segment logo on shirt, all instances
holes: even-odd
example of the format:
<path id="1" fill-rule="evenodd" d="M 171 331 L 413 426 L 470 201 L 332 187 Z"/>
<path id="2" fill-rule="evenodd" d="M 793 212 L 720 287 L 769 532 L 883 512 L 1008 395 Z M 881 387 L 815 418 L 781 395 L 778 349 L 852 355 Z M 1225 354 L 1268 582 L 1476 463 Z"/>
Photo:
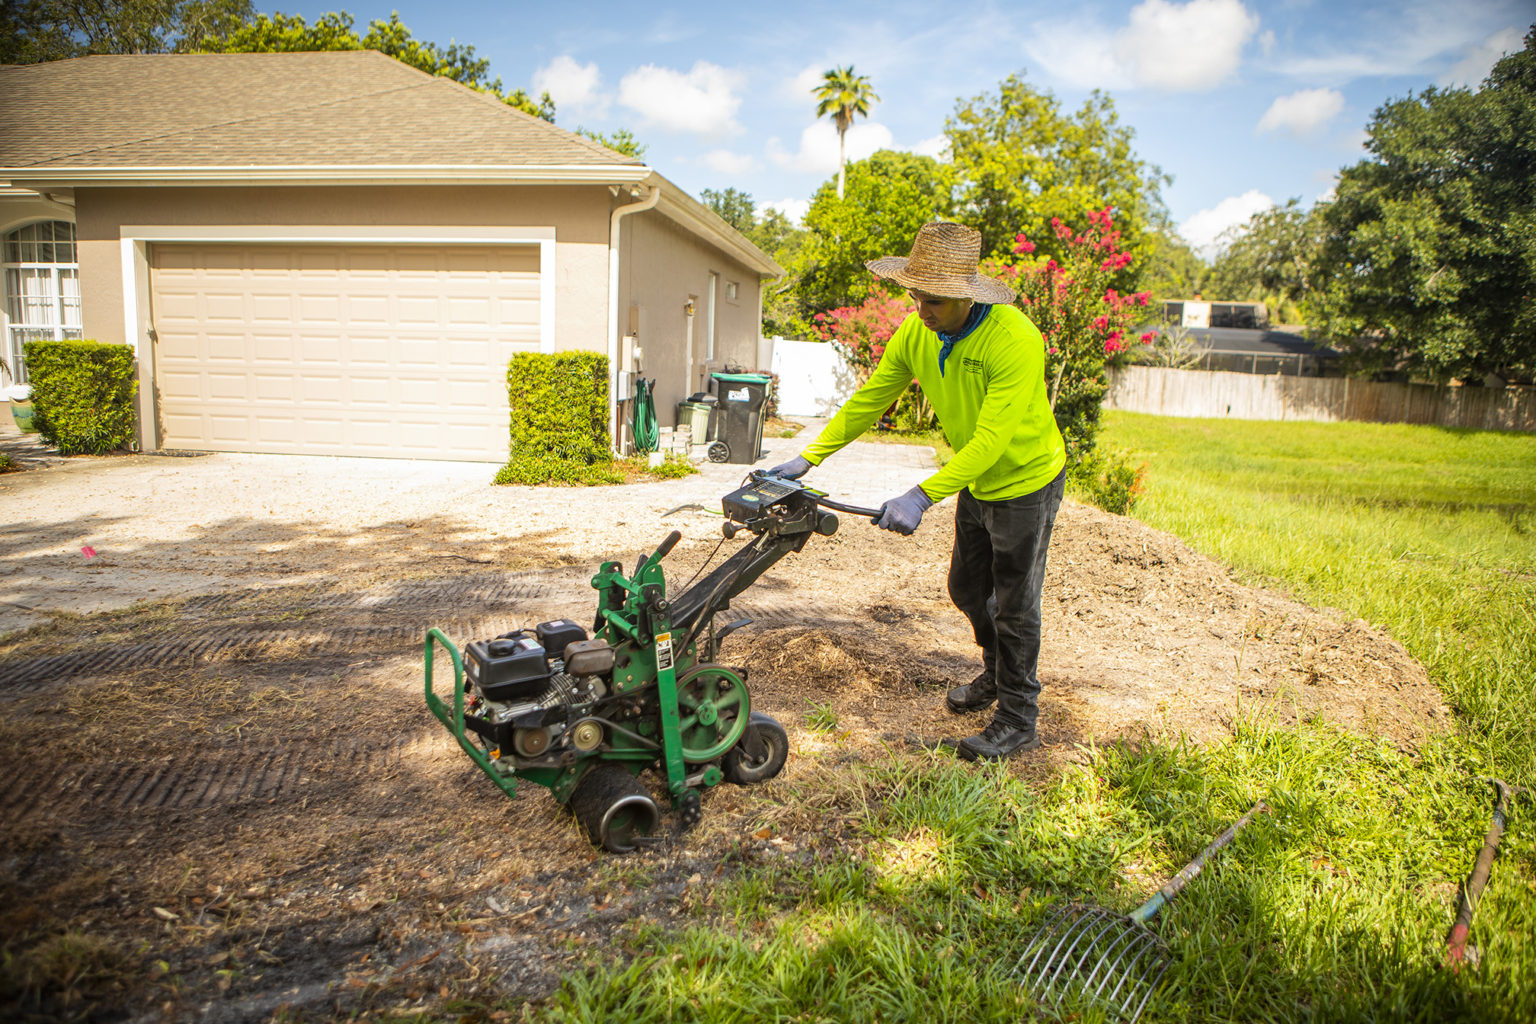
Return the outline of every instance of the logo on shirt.
<path id="1" fill-rule="evenodd" d="M 971 373 L 979 374 L 984 371 L 984 363 L 979 359 L 968 357 L 963 357 L 961 361 L 964 370 Z"/>

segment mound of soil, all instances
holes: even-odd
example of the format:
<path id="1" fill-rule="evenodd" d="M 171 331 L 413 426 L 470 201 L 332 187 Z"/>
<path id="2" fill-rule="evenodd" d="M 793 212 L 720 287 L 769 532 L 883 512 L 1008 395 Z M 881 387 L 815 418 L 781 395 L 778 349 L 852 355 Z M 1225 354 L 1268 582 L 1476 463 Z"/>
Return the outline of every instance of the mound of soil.
<path id="1" fill-rule="evenodd" d="M 1146 732 L 1204 742 L 1227 736 L 1239 717 L 1262 715 L 1285 721 L 1325 719 L 1351 730 L 1387 736 L 1408 751 L 1449 721 L 1440 694 L 1401 645 L 1366 623 L 1342 621 L 1278 593 L 1246 585 L 1220 564 L 1137 521 L 1067 501 L 1059 517 L 1049 558 L 1044 600 L 1041 665 L 1043 758 L 1071 758 L 1077 746 Z M 943 689 L 970 680 L 981 666 L 969 626 L 944 593 L 950 530 L 921 531 L 894 553 L 890 539 L 853 527 L 815 549 L 808 547 L 789 570 L 798 578 L 744 594 L 746 610 L 763 601 L 772 629 L 752 635 L 739 660 L 754 667 L 753 696 L 779 711 L 802 719 L 809 704 L 826 709 L 848 728 L 850 741 L 879 741 L 915 733 L 926 739 L 985 723 L 985 714 L 958 720 L 943 708 Z M 817 625 L 777 626 L 774 612 L 802 601 Z"/>

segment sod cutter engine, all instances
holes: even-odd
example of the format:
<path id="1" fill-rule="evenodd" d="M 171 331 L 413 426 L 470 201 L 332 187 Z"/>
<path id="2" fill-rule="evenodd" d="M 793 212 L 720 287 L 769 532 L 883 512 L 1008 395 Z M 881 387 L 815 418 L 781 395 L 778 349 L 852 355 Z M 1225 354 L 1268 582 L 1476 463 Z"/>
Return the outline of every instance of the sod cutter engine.
<path id="1" fill-rule="evenodd" d="M 682 536 L 675 530 L 627 576 L 619 562 L 605 562 L 591 582 L 598 594 L 592 633 L 573 620 L 560 619 L 468 644 L 464 656 L 438 628 L 428 629 L 424 643 L 426 705 L 486 775 L 510 798 L 520 780 L 546 787 L 558 803 L 569 807 L 593 842 L 612 852 L 630 851 L 660 824 L 660 808 L 638 775 L 656 766 L 685 829 L 701 819 L 700 791 L 726 780 L 743 786 L 771 779 L 784 767 L 788 751 L 787 733 L 773 717 L 751 710 L 747 669 L 718 662 L 722 641 L 752 620 L 743 618 L 717 627 L 716 618 L 775 562 L 801 549 L 812 535 L 832 536 L 839 523 L 834 510 L 876 518 L 879 511 L 844 505 L 803 484 L 753 471 L 742 486 L 722 498 L 725 540 L 747 531 L 753 538 L 681 596 L 668 599 L 661 562 Z M 445 649 L 453 663 L 454 689 L 451 703 L 433 693 L 434 651 Z"/>

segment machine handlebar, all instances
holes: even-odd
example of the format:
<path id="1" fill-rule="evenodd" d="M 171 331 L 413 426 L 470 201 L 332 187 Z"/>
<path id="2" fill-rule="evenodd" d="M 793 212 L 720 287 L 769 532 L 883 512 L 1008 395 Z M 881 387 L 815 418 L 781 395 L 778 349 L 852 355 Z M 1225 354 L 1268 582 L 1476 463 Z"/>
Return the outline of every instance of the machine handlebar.
<path id="1" fill-rule="evenodd" d="M 882 509 L 872 509 L 846 504 L 821 495 L 816 498 L 818 504 L 832 510 L 865 517 L 876 520 L 882 515 Z"/>
<path id="2" fill-rule="evenodd" d="M 680 540 L 682 535 L 680 531 L 674 530 L 669 533 L 656 550 L 651 557 L 650 561 L 656 562 L 662 559 L 671 551 Z"/>

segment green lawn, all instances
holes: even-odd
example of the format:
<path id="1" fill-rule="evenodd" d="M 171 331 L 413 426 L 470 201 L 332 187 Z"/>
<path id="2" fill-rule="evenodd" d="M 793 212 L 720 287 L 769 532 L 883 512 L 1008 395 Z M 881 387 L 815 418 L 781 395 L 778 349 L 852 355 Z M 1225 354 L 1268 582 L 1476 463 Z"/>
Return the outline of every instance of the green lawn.
<path id="1" fill-rule="evenodd" d="M 1424 664 L 1461 717 L 1463 747 L 1509 781 L 1536 786 L 1536 445 L 1533 436 L 1398 425 L 1230 422 L 1109 413 L 1102 440 L 1148 465 L 1148 482 L 1134 515 L 1179 536 L 1197 549 L 1287 590 L 1311 604 L 1338 608 L 1390 631 Z"/>
<path id="2" fill-rule="evenodd" d="M 1374 736 L 1349 734 L 1325 724 L 1240 723 L 1232 740 L 1200 749 L 1170 738 L 1093 752 L 1089 764 L 1035 783 L 1013 766 L 972 767 L 944 755 L 895 754 L 876 766 L 828 768 L 793 796 L 854 835 L 842 850 L 803 864 L 745 864 L 690 896 L 679 928 L 634 927 L 619 947 L 572 975 L 539 1019 L 594 1021 L 985 1021 L 1106 1019 L 1096 1004 L 1047 1008 L 1009 979 L 1008 971 L 1054 901 L 1079 898 L 1128 911 L 1259 797 L 1272 807 L 1152 923 L 1174 954 L 1168 982 L 1141 1019 L 1151 1021 L 1536 1021 L 1536 800 L 1517 805 L 1472 930 L 1480 959 L 1454 973 L 1440 966 L 1460 882 L 1470 870 L 1492 810 L 1487 775 L 1532 784 L 1536 665 L 1536 438 L 1429 428 L 1190 421 L 1111 413 L 1103 440 L 1147 463 L 1146 490 L 1135 514 L 1266 584 L 1385 627 L 1425 664 L 1458 716 L 1455 730 L 1413 756 Z"/>

